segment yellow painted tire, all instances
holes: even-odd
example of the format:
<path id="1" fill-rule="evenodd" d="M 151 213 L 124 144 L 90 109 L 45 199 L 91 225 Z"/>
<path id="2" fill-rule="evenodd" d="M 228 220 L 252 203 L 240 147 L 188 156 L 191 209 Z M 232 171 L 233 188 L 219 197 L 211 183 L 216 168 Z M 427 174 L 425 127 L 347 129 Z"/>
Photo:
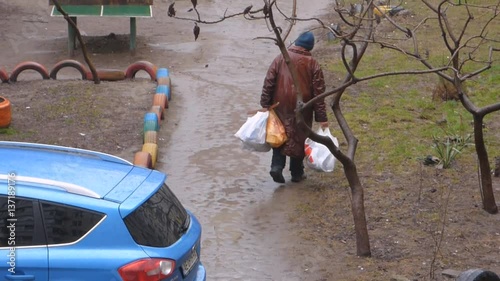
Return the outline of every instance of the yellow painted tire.
<path id="1" fill-rule="evenodd" d="M 144 143 L 142 149 L 143 152 L 147 152 L 151 155 L 152 163 L 152 167 L 153 169 L 156 165 L 158 152 L 158 145 L 153 143 Z"/>
<path id="2" fill-rule="evenodd" d="M 134 156 L 134 165 L 151 169 L 153 168 L 152 159 L 152 157 L 150 153 L 143 151 L 138 151 Z"/>
<path id="3" fill-rule="evenodd" d="M 144 138 L 143 143 L 152 143 L 157 144 L 158 139 L 158 135 L 156 131 L 148 131 L 144 133 Z"/>

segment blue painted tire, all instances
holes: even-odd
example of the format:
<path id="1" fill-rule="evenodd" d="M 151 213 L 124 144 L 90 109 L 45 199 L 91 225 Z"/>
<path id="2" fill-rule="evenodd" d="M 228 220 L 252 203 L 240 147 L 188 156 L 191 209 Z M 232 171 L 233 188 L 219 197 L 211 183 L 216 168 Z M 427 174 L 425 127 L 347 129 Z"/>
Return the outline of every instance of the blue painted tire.
<path id="1" fill-rule="evenodd" d="M 145 121 L 144 124 L 144 132 L 151 131 L 158 131 L 159 129 L 159 125 L 157 121 L 156 120 L 154 121 Z"/>
<path id="2" fill-rule="evenodd" d="M 145 114 L 144 119 L 144 132 L 149 131 L 158 131 L 159 129 L 159 121 L 156 113 L 150 112 L 149 112 Z"/>
<path id="3" fill-rule="evenodd" d="M 171 99 L 171 94 L 170 87 L 166 85 L 158 85 L 156 89 L 156 94 L 165 94 L 167 96 L 167 100 L 170 101 Z"/>
<path id="4" fill-rule="evenodd" d="M 169 76 L 169 72 L 167 68 L 158 68 L 157 73 L 156 71 L 156 76 L 157 80 L 158 78 L 167 77 Z"/>
<path id="5" fill-rule="evenodd" d="M 158 121 L 158 119 L 156 114 L 151 112 L 149 112 L 145 114 L 144 117 L 144 121 L 149 121 L 154 120 Z"/>

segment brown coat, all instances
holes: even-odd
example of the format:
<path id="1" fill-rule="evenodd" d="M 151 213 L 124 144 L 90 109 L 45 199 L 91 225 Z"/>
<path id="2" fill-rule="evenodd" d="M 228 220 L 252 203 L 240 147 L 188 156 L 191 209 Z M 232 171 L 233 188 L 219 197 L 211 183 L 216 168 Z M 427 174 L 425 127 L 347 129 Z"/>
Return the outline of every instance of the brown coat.
<path id="1" fill-rule="evenodd" d="M 260 103 L 262 107 L 266 108 L 279 101 L 279 106 L 274 109 L 283 123 L 287 134 L 288 140 L 281 148 L 282 153 L 288 156 L 302 158 L 304 157 L 304 144 L 306 137 L 302 130 L 296 125 L 295 110 L 296 106 L 297 94 L 293 89 L 293 81 L 290 73 L 282 55 L 278 55 L 271 64 L 265 78 Z M 302 47 L 292 46 L 288 50 L 291 60 L 297 68 L 299 84 L 302 88 L 303 99 L 304 103 L 325 91 L 325 85 L 323 73 L 319 64 L 311 55 L 311 53 Z M 326 106 L 323 99 L 317 103 L 312 107 L 304 111 L 303 114 L 306 124 L 311 128 L 314 114 L 315 122 L 327 122 Z"/>

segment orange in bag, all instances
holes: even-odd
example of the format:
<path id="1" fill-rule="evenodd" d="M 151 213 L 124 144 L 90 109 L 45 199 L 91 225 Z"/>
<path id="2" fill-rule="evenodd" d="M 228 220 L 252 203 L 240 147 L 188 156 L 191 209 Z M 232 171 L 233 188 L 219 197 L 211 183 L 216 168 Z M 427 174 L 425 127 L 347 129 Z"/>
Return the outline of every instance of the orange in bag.
<path id="1" fill-rule="evenodd" d="M 285 143 L 287 139 L 287 135 L 286 134 L 285 129 L 281 121 L 273 109 L 269 109 L 269 116 L 267 121 L 266 132 L 266 141 L 271 147 L 275 148 L 279 147 Z"/>

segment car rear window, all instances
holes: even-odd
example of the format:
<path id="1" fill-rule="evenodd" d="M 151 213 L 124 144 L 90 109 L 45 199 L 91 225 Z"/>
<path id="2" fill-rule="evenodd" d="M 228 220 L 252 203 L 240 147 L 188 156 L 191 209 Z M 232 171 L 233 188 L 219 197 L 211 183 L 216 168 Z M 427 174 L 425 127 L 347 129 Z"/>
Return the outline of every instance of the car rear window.
<path id="1" fill-rule="evenodd" d="M 185 209 L 180 202 L 165 183 L 158 191 L 134 211 L 124 219 L 124 221 L 130 233 L 137 244 L 145 246 L 158 247 L 168 247 L 177 241 L 185 231 L 189 225 L 189 217 Z"/>

